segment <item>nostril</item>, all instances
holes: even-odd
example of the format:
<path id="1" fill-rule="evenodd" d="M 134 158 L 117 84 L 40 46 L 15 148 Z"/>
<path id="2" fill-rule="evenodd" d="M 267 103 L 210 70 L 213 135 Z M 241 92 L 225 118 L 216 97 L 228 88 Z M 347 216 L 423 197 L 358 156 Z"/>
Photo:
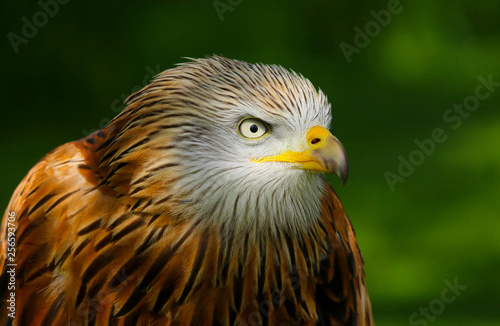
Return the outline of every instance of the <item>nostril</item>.
<path id="1" fill-rule="evenodd" d="M 321 141 L 321 139 L 319 138 L 315 138 L 311 140 L 311 144 L 313 145 Z"/>

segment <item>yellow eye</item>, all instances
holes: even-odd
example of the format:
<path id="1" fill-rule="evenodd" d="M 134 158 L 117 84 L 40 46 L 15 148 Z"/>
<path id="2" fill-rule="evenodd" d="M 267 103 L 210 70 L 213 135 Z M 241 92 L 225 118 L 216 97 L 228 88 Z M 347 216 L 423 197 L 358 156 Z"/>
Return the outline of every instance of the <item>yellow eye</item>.
<path id="1" fill-rule="evenodd" d="M 238 128 L 238 132 L 242 137 L 252 139 L 260 138 L 269 132 L 267 125 L 262 121 L 258 119 L 254 118 L 246 118 L 239 122 Z"/>

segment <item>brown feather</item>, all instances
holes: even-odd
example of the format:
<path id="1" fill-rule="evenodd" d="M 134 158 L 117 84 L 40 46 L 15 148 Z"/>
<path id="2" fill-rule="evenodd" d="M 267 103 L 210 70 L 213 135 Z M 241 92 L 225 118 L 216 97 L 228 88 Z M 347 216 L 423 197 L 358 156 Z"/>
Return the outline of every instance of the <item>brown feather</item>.
<path id="1" fill-rule="evenodd" d="M 169 96 L 185 86 L 175 82 L 175 69 L 171 76 L 148 86 L 128 99 L 128 107 L 104 129 L 80 140 L 60 146 L 42 159 L 28 174 L 15 191 L 4 216 L 2 227 L 6 231 L 7 213 L 14 212 L 17 218 L 16 249 L 16 319 L 9 321 L 16 325 L 80 325 L 374 325 L 364 281 L 363 262 L 352 227 L 335 193 L 325 181 L 321 215 L 313 225 L 297 234 L 273 232 L 269 229 L 254 228 L 241 235 L 187 218 L 175 207 L 179 202 L 172 192 L 171 186 L 181 174 L 181 168 L 175 163 L 161 163 L 156 157 L 174 152 L 172 134 L 164 130 L 194 127 L 193 122 L 200 118 L 197 113 L 180 114 L 172 108 L 185 106 L 189 99 Z M 281 83 L 263 100 L 286 111 L 290 104 L 280 102 L 290 92 L 289 85 Z M 6 232 L 2 232 L 2 250 L 0 254 L 1 281 L 7 280 Z M 7 320 L 6 299 L 8 294 L 2 286 L 0 320 Z M 169 104 L 170 111 L 163 108 Z"/>

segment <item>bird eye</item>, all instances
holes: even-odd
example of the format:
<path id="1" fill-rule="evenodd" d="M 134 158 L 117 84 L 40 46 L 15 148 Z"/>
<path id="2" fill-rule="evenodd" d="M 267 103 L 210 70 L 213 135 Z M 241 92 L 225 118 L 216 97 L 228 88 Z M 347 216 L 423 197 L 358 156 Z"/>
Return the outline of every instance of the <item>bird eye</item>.
<path id="1" fill-rule="evenodd" d="M 252 139 L 259 138 L 263 136 L 269 132 L 267 125 L 262 121 L 258 119 L 254 118 L 246 118 L 239 122 L 238 128 L 238 132 L 242 137 Z"/>

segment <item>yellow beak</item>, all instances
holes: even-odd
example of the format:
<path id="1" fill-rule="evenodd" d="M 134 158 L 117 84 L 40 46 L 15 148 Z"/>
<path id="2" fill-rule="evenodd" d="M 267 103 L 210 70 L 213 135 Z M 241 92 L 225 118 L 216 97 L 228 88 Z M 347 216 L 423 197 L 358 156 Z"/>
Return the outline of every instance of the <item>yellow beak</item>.
<path id="1" fill-rule="evenodd" d="M 309 148 L 303 152 L 288 151 L 278 155 L 252 160 L 255 162 L 282 162 L 297 163 L 299 168 L 303 169 L 329 173 L 336 173 L 341 179 L 344 185 L 348 175 L 348 162 L 346 153 L 344 148 L 340 141 L 335 137 L 326 129 L 319 126 L 314 126 L 307 133 L 307 143 Z"/>

